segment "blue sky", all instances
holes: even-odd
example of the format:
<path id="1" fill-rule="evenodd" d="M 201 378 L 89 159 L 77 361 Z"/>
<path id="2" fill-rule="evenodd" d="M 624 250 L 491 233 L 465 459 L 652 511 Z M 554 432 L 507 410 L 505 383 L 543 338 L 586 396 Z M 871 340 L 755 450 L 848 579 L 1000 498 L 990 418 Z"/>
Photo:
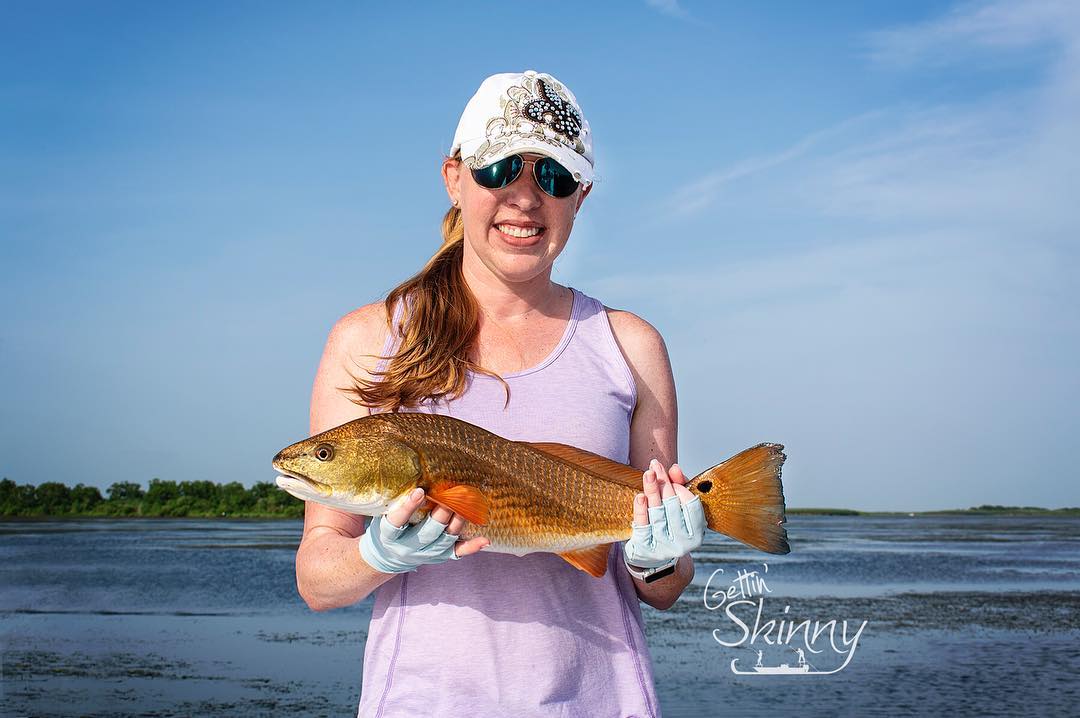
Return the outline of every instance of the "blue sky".
<path id="1" fill-rule="evenodd" d="M 151 479 L 271 480 L 270 456 L 305 435 L 310 385 L 327 331 L 338 316 L 385 293 L 433 253 L 447 201 L 437 172 L 463 106 L 485 75 L 531 68 L 552 73 L 573 88 L 595 133 L 598 182 L 580 215 L 555 278 L 652 321 L 667 339 L 680 394 L 680 462 L 696 471 L 762 440 L 786 444 L 785 487 L 789 505 L 914 510 L 982 504 L 1080 505 L 1070 453 L 1080 426 L 1080 256 L 1080 208 L 1080 6 L 1073 2 L 723 3 L 685 2 L 578 3 L 557 26 L 553 7 L 503 2 L 412 5 L 341 3 L 10 3 L 0 32 L 0 378 L 0 473 L 21 483 L 51 480 L 99 485 Z"/>

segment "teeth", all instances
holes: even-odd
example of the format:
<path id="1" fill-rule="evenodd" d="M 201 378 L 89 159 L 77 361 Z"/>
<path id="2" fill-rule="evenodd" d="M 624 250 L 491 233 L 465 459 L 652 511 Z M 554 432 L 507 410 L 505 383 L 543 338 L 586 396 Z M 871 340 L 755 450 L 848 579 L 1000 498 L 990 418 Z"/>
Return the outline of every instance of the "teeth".
<path id="1" fill-rule="evenodd" d="M 520 238 L 525 238 L 535 236 L 541 232 L 541 228 L 537 227 L 523 228 L 502 224 L 504 225 L 496 225 L 497 229 L 509 235 Z"/>

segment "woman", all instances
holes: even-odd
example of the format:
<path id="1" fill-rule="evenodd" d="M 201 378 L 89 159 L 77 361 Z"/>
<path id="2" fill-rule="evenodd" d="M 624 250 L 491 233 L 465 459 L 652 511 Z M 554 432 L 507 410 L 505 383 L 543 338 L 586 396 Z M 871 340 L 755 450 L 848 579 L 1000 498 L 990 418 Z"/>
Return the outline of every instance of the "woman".
<path id="1" fill-rule="evenodd" d="M 392 291 L 386 301 L 365 306 L 343 317 L 332 330 L 314 383 L 310 432 L 317 433 L 377 410 L 422 411 L 453 415 L 513 440 L 565 442 L 643 469 L 643 490 L 634 503 L 635 536 L 625 547 L 612 549 L 606 576 L 595 579 L 547 552 L 520 557 L 483 552 L 485 538 L 454 541 L 465 523 L 444 508 L 435 508 L 424 523 L 409 528 L 406 521 L 424 501 L 421 490 L 365 529 L 362 518 L 310 502 L 306 507 L 304 536 L 296 557 L 299 593 L 315 611 L 349 605 L 378 590 L 366 647 L 360 716 L 524 715 L 655 716 L 659 714 L 638 600 L 664 610 L 673 604 L 694 575 L 689 550 L 699 544 L 703 530 L 684 476 L 676 465 L 676 398 L 670 366 L 662 337 L 646 322 L 551 281 L 552 264 L 566 245 L 576 215 L 592 188 L 592 135 L 573 94 L 552 76 L 530 71 L 489 76 L 466 107 L 441 172 L 452 205 L 443 222 L 444 245 L 419 274 Z M 663 523 L 680 504 L 686 509 L 681 527 Z"/>

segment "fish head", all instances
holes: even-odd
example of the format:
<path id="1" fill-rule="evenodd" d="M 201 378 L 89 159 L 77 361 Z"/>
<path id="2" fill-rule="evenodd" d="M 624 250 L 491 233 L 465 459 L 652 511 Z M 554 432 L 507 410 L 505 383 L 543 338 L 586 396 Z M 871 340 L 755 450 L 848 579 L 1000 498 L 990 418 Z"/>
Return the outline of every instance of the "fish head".
<path id="1" fill-rule="evenodd" d="M 275 480 L 279 487 L 299 499 L 321 503 L 350 513 L 377 516 L 385 514 L 391 506 L 419 484 L 422 470 L 418 453 L 398 438 L 364 430 L 357 421 L 344 425 L 288 446 L 273 458 L 273 467 L 282 474 Z"/>

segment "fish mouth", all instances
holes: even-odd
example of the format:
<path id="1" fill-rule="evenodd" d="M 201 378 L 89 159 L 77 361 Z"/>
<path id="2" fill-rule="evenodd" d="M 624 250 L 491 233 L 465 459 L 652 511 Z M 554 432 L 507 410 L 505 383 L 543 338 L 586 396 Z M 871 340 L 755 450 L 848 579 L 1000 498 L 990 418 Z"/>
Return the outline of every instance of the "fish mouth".
<path id="1" fill-rule="evenodd" d="M 313 494 L 323 497 L 330 497 L 333 493 L 332 488 L 328 485 L 317 481 L 297 472 L 274 466 L 281 474 L 276 479 L 276 485 L 296 497 L 305 500 L 313 498 Z"/>
<path id="2" fill-rule="evenodd" d="M 372 497 L 367 500 L 359 499 L 355 496 L 335 492 L 331 486 L 314 480 L 295 472 L 277 469 L 283 473 L 276 478 L 276 485 L 297 499 L 314 502 L 349 513 L 370 516 L 384 515 L 390 508 L 387 502 L 378 497 Z"/>

